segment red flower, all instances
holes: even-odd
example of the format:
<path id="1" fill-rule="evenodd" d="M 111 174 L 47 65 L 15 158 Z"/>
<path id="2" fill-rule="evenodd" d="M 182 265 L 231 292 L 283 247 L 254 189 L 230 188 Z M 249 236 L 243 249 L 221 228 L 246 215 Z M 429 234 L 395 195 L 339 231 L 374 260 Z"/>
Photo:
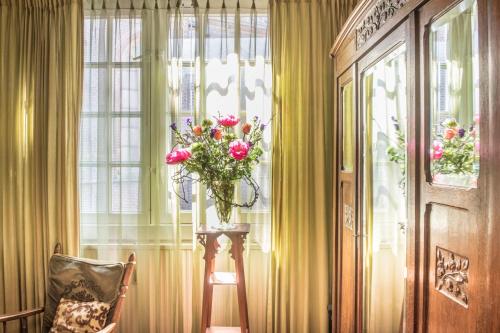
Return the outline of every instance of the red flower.
<path id="1" fill-rule="evenodd" d="M 217 129 L 214 133 L 214 139 L 216 140 L 220 140 L 222 137 L 223 136 L 221 131 Z"/>
<path id="2" fill-rule="evenodd" d="M 249 144 L 241 140 L 235 140 L 230 143 L 229 147 L 231 156 L 237 160 L 241 160 L 245 158 L 248 154 L 249 148 L 250 150 Z"/>
<path id="3" fill-rule="evenodd" d="M 244 134 L 249 134 L 251 130 L 252 126 L 252 125 L 248 123 L 245 123 L 244 125 L 243 123 L 242 130 Z"/>
<path id="4" fill-rule="evenodd" d="M 193 131 L 196 136 L 201 136 L 203 131 L 202 132 L 202 127 L 200 125 L 196 125 L 198 126 L 193 127 Z"/>
<path id="5" fill-rule="evenodd" d="M 166 155 L 166 159 L 165 160 L 166 164 L 172 165 L 182 163 L 187 160 L 191 157 L 191 154 L 189 150 L 185 149 L 174 149 L 174 150 Z"/>
<path id="6" fill-rule="evenodd" d="M 229 115 L 218 119 L 218 123 L 223 126 L 226 127 L 233 127 L 239 123 L 240 119 L 235 117 L 234 115 Z"/>
<path id="7" fill-rule="evenodd" d="M 444 137 L 449 140 L 453 139 L 454 136 L 455 138 L 456 133 L 457 133 L 455 129 L 451 128 L 447 128 L 449 129 L 446 129 Z"/>

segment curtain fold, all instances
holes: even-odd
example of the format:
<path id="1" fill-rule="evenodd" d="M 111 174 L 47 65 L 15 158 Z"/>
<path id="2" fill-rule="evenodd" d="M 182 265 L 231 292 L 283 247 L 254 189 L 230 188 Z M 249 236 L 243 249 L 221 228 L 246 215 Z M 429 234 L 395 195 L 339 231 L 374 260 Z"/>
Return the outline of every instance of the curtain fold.
<path id="1" fill-rule="evenodd" d="M 270 6 L 271 14 L 271 31 L 273 74 L 274 139 L 273 156 L 272 256 L 273 306 L 273 328 L 275 332 L 328 332 L 328 316 L 327 307 L 331 299 L 330 245 L 331 235 L 333 191 L 332 181 L 334 148 L 332 144 L 334 135 L 332 124 L 333 94 L 334 90 L 333 65 L 328 55 L 337 33 L 350 12 L 354 7 L 357 1 L 272 1 Z"/>
<path id="2" fill-rule="evenodd" d="M 1 0 L 0 5 L 0 48 L 2 52 L 0 63 L 0 147 L 0 237 L 2 241 L 0 248 L 0 313 L 8 313 L 44 305 L 45 283 L 47 262 L 56 243 L 61 242 L 66 253 L 77 255 L 79 244 L 78 220 L 78 142 L 83 66 L 83 10 L 81 2 L 76 0 L 43 0 L 17 1 Z M 29 332 L 39 330 L 39 318 L 29 320 Z M 8 327 L 8 332 L 16 330 L 17 323 L 11 323 Z"/>

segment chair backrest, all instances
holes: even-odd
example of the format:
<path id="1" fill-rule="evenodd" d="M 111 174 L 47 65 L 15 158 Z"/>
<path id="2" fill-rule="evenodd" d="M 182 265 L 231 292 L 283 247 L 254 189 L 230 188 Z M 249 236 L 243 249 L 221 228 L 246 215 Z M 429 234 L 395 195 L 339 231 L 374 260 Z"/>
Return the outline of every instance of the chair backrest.
<path id="1" fill-rule="evenodd" d="M 45 308 L 42 332 L 48 332 L 51 328 L 57 307 L 61 298 L 71 299 L 84 302 L 93 301 L 105 302 L 111 304 L 110 312 L 108 314 L 106 325 L 118 322 L 125 297 L 135 264 L 135 253 L 130 255 L 127 263 L 112 263 L 67 256 L 61 254 L 62 250 L 61 245 L 57 244 L 55 248 L 54 253 L 49 262 L 48 282 Z"/>

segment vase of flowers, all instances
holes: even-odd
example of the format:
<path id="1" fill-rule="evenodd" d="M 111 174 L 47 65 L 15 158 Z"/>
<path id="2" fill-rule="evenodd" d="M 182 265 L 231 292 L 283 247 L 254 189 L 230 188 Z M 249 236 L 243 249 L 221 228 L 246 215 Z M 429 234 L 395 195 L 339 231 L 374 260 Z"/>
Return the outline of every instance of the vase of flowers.
<path id="1" fill-rule="evenodd" d="M 434 136 L 430 151 L 431 165 L 431 169 L 434 182 L 443 184 L 467 187 L 475 187 L 479 169 L 479 134 L 476 126 L 479 122 L 479 118 L 477 115 L 474 120 L 474 124 L 467 129 L 463 127 L 454 119 L 448 119 L 441 124 L 442 130 Z"/>
<path id="2" fill-rule="evenodd" d="M 209 119 L 205 119 L 199 124 L 194 124 L 191 119 L 187 119 L 187 130 L 182 133 L 174 122 L 170 127 L 174 133 L 175 143 L 173 149 L 166 156 L 166 163 L 170 165 L 179 165 L 172 178 L 174 182 L 181 189 L 175 193 L 183 200 L 187 201 L 184 186 L 187 180 L 204 184 L 207 188 L 209 196 L 214 199 L 216 209 L 219 220 L 218 229 L 231 229 L 235 227 L 230 223 L 232 207 L 244 207 L 249 208 L 253 206 L 259 197 L 259 187 L 252 176 L 252 172 L 263 153 L 260 145 L 265 127 L 256 116 L 251 123 L 245 123 L 240 127 L 241 131 L 239 136 L 236 132 L 240 119 L 232 115 L 216 117 L 215 122 Z M 235 200 L 235 183 L 244 180 L 254 191 L 249 201 L 241 203 Z"/>

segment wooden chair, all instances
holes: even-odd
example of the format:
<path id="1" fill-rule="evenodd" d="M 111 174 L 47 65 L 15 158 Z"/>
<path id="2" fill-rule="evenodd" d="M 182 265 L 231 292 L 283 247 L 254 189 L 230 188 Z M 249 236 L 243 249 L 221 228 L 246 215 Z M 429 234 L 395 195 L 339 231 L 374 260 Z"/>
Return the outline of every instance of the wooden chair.
<path id="1" fill-rule="evenodd" d="M 134 253 L 130 254 L 127 263 L 110 263 L 61 255 L 62 248 L 59 242 L 55 247 L 53 255 L 50 260 L 45 307 L 20 312 L 12 314 L 0 315 L 0 322 L 3 326 L 3 332 L 7 333 L 7 323 L 16 320 L 20 320 L 20 329 L 22 333 L 27 333 L 28 317 L 44 313 L 42 329 L 44 333 L 50 331 L 57 307 L 62 297 L 82 302 L 95 301 L 105 302 L 111 304 L 105 328 L 98 332 L 103 333 L 110 333 L 115 331 L 120 315 L 130 280 L 134 270 L 136 257 Z"/>

